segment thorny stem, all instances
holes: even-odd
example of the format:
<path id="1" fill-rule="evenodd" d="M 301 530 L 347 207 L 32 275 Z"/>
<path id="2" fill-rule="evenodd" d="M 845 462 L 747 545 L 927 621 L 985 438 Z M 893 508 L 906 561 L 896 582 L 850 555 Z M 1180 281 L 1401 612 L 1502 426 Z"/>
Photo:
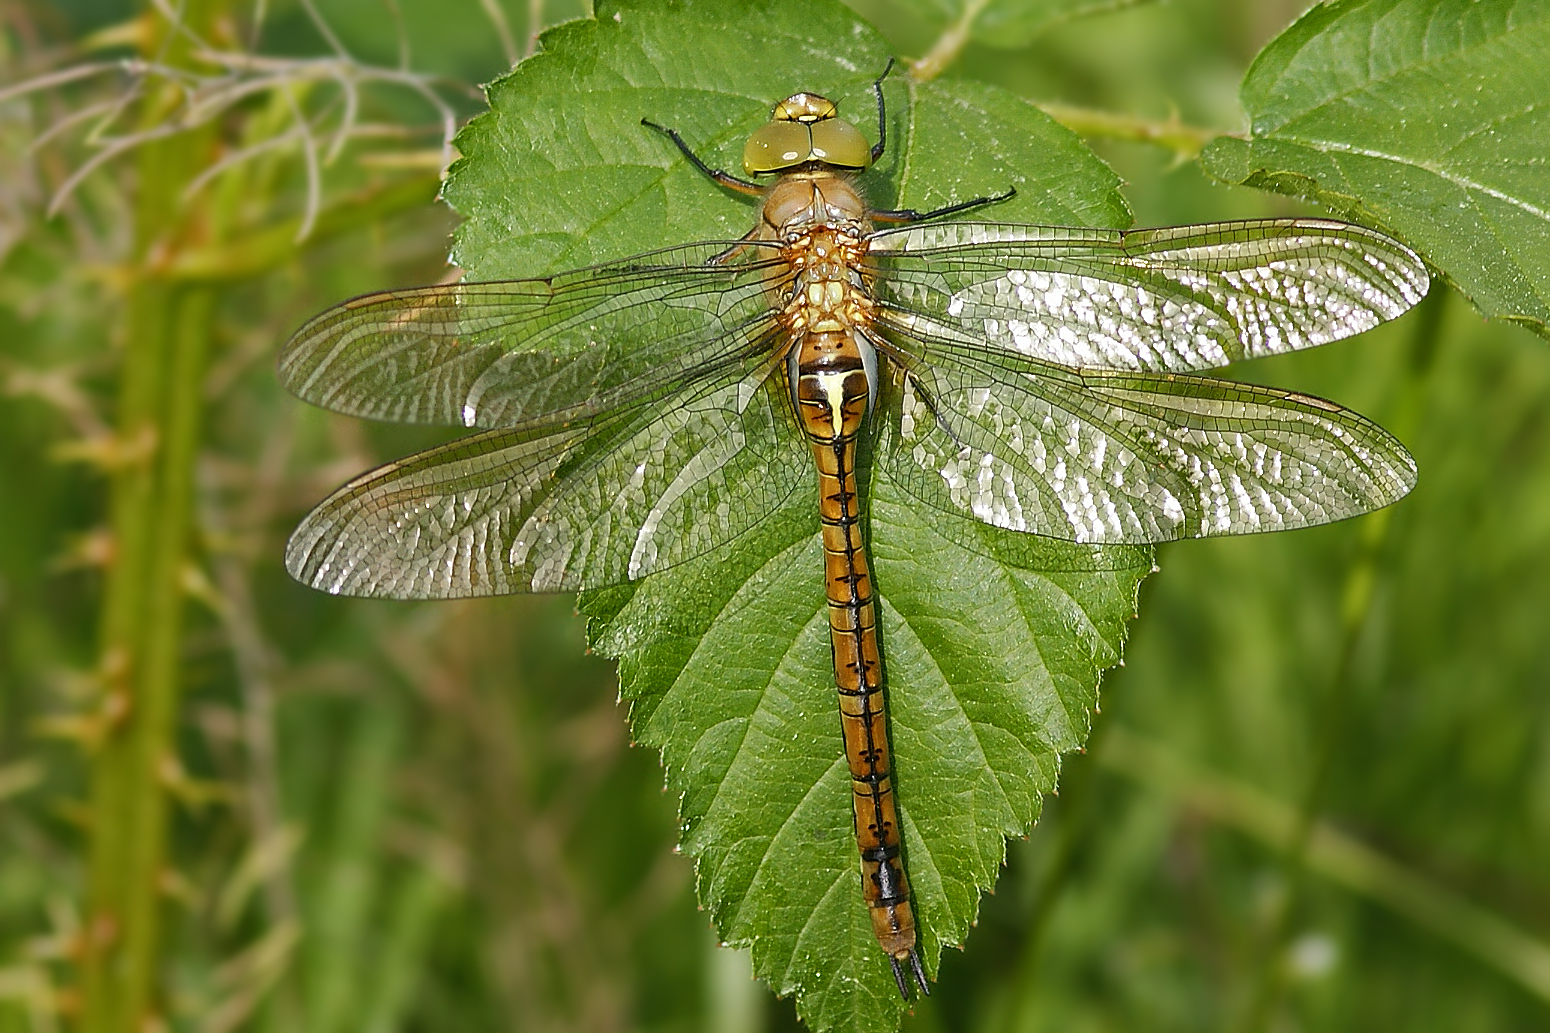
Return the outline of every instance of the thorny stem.
<path id="1" fill-rule="evenodd" d="M 161 1023 L 157 989 L 163 887 L 167 877 L 168 773 L 177 769 L 175 731 L 181 679 L 180 659 L 183 577 L 192 525 L 193 472 L 202 410 L 201 388 L 210 342 L 216 297 L 210 289 L 172 284 L 155 275 L 167 251 L 216 231 L 219 217 L 205 208 L 190 210 L 179 204 L 177 188 L 202 158 L 214 134 L 214 125 L 145 147 L 139 153 L 141 191 L 136 203 L 137 275 L 123 323 L 125 340 L 117 435 L 123 440 L 147 439 L 152 446 L 114 475 L 111 493 L 112 562 L 108 565 L 101 619 L 102 745 L 93 758 L 92 820 L 86 930 L 82 947 L 82 1029 L 88 1033 L 132 1033 Z M 143 118 L 154 123 L 168 99 L 166 89 L 146 93 Z"/>
<path id="2" fill-rule="evenodd" d="M 134 78 L 93 129 L 99 153 L 68 179 L 55 205 L 97 164 L 133 149 L 138 161 L 134 207 L 134 257 L 121 273 L 127 299 L 121 321 L 122 361 L 115 438 L 138 443 L 113 470 L 100 622 L 100 691 L 95 704 L 85 922 L 74 948 L 80 971 L 78 1020 L 82 1033 L 131 1033 L 164 1027 L 162 928 L 166 887 L 178 880 L 166 846 L 172 793 L 180 776 L 177 733 L 184 677 L 181 627 L 195 532 L 194 487 L 205 401 L 203 394 L 224 278 L 294 259 L 295 250 L 268 238 L 295 227 L 243 226 L 237 216 L 248 185 L 228 178 L 219 190 L 191 200 L 187 188 L 220 152 L 228 114 L 242 98 L 278 88 L 294 99 L 298 75 L 306 71 L 349 87 L 367 80 L 401 83 L 436 99 L 448 141 L 454 114 L 435 92 L 434 80 L 394 70 L 363 69 L 344 62 L 258 63 L 211 46 L 186 22 L 154 22 L 139 62 L 46 74 L 11 88 L 14 97 L 115 69 L 128 69 Z M 346 228 L 370 213 L 427 203 L 432 187 L 426 177 L 369 192 L 359 203 L 327 209 L 317 220 L 321 232 Z M 318 212 L 320 143 L 312 136 L 319 115 L 291 107 L 295 133 L 313 171 L 305 229 Z M 227 16 L 221 0 L 207 0 L 187 12 L 215 28 Z M 257 639 L 236 645 L 249 674 L 259 672 Z M 270 901 L 282 916 L 289 904 L 281 892 Z"/>

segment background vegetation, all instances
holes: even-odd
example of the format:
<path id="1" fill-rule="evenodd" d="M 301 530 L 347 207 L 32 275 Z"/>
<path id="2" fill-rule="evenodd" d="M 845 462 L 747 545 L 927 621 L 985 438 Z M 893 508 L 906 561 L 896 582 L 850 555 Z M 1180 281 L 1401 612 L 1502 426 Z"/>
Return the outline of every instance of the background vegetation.
<path id="1" fill-rule="evenodd" d="M 671 853 L 677 817 L 652 754 L 631 748 L 609 665 L 589 657 L 569 598 L 420 605 L 331 600 L 291 584 L 278 563 L 284 537 L 301 513 L 344 477 L 428 441 L 423 433 L 327 417 L 281 395 L 271 373 L 277 344 L 308 314 L 353 292 L 441 278 L 450 216 L 433 204 L 444 122 L 479 110 L 471 84 L 494 78 L 528 45 L 527 11 L 400 0 L 397 5 L 271 3 L 255 36 L 252 8 L 195 3 L 188 19 L 226 64 L 167 31 L 165 13 L 106 2 L 12 5 L 3 39 L 4 83 L 139 53 L 160 54 L 165 68 L 116 67 L 0 102 L 0 806 L 0 1031 L 56 1029 L 92 1001 L 130 1002 L 137 979 L 101 965 L 104 932 L 84 924 L 93 894 L 119 893 L 160 917 L 134 962 L 160 973 L 154 1007 L 174 1029 L 783 1029 L 794 1023 L 789 1004 L 769 1000 L 695 910 L 690 865 Z M 1357 342 L 1246 366 L 1242 375 L 1339 399 L 1400 434 L 1421 463 L 1421 487 L 1392 513 L 1295 534 L 1183 544 L 1163 550 L 1087 754 L 1067 759 L 1061 794 L 1011 860 L 962 956 L 949 951 L 935 994 L 906 1029 L 1525 1029 L 1544 1025 L 1550 1005 L 1550 548 L 1550 352 L 1528 332 L 1487 322 L 1442 289 L 1417 314 Z M 1012 49 L 969 42 L 942 74 L 987 80 L 1059 106 L 1125 178 L 1141 225 L 1302 211 L 1283 198 L 1211 185 L 1180 154 L 1190 128 L 1240 129 L 1236 87 L 1254 53 L 1299 13 L 1298 3 L 1177 0 L 1078 17 Z M 861 5 L 903 56 L 932 52 L 946 23 L 923 3 Z M 134 736 L 106 736 L 126 691 L 123 640 L 163 658 L 135 676 Z M 138 426 L 183 450 L 191 477 L 147 464 Z M 190 105 L 163 90 L 177 66 L 194 75 Z M 192 547 L 165 522 L 183 499 Z M 114 568 L 136 534 L 143 567 Z M 543 8 L 544 24 L 580 12 Z"/>

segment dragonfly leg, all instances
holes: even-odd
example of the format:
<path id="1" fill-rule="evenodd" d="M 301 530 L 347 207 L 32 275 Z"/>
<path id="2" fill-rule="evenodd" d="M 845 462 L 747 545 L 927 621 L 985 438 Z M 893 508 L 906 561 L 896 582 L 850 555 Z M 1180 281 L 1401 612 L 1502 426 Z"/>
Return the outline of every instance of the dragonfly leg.
<path id="1" fill-rule="evenodd" d="M 1005 201 L 1016 194 L 1015 186 L 1003 193 L 984 196 L 925 212 L 912 209 L 884 210 L 872 209 L 868 213 L 874 220 L 884 222 L 911 223 L 943 217 L 981 206 Z M 886 67 L 873 83 L 873 90 L 876 98 L 878 118 L 878 139 L 871 149 L 871 158 L 874 163 L 884 155 L 886 144 L 886 114 L 882 84 L 895 64 L 895 60 L 891 57 Z"/>
<path id="2" fill-rule="evenodd" d="M 758 184 L 737 177 L 721 169 L 713 169 L 700 158 L 688 145 L 676 130 L 662 126 L 643 118 L 641 124 L 668 137 L 699 171 L 718 184 L 726 188 L 754 196 L 762 196 L 765 189 Z"/>
<path id="3" fill-rule="evenodd" d="M 728 248 L 712 256 L 705 261 L 705 265 L 718 265 L 728 262 L 742 252 L 747 246 L 748 242 L 757 239 L 760 227 L 756 226 Z"/>
<path id="4" fill-rule="evenodd" d="M 881 158 L 885 151 L 886 131 L 886 121 L 884 97 L 881 86 L 882 82 L 886 79 L 895 63 L 895 59 L 891 57 L 883 71 L 873 83 L 873 89 L 876 99 L 878 118 L 878 139 L 871 149 L 871 158 L 874 163 Z"/>
<path id="5" fill-rule="evenodd" d="M 880 222 L 911 223 L 935 219 L 951 215 L 981 206 L 1003 202 L 1016 195 L 1016 187 L 1009 187 L 1007 191 L 999 194 L 983 196 L 924 212 L 915 209 L 875 210 L 869 211 L 870 218 Z"/>

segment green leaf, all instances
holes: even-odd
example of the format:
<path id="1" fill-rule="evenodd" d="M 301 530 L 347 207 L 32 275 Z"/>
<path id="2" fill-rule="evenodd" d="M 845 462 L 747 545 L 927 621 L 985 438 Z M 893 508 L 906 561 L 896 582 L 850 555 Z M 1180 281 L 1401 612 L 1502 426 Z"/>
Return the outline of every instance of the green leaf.
<path id="1" fill-rule="evenodd" d="M 724 941 L 752 945 L 755 968 L 781 994 L 796 992 L 800 1014 L 813 1029 L 880 1029 L 895 1023 L 903 1007 L 861 901 L 856 849 L 850 825 L 850 779 L 839 745 L 821 558 L 809 506 L 797 505 L 730 550 L 619 591 L 585 596 L 595 649 L 621 660 L 622 695 L 631 702 L 636 741 L 662 750 L 670 788 L 680 793 L 684 851 L 697 858 L 699 895 Z M 937 527 L 880 475 L 871 484 L 870 531 L 883 634 L 901 818 L 924 953 L 932 970 L 942 945 L 961 943 L 978 913 L 979 894 L 994 884 L 1005 855 L 1005 837 L 1025 834 L 1057 776 L 1060 755 L 1086 740 L 1099 671 L 1117 661 L 1139 578 L 1150 568 L 1149 549 L 1094 550 L 960 520 Z"/>
<path id="2" fill-rule="evenodd" d="M 796 993 L 799 1012 L 813 1029 L 883 1029 L 895 1025 L 904 1007 L 863 905 L 829 651 L 815 498 L 799 497 L 723 550 L 628 586 L 582 596 L 595 649 L 618 660 L 636 740 L 662 750 L 669 788 L 680 796 L 684 851 L 696 859 L 700 896 L 724 941 L 752 944 L 755 970 L 780 993 Z M 444 195 L 464 216 L 454 255 L 473 280 L 538 275 L 690 240 L 738 238 L 754 223 L 757 203 L 713 185 L 641 117 L 675 128 L 708 164 L 739 172 L 742 142 L 781 97 L 802 89 L 825 93 L 872 136 L 875 105 L 869 86 L 889 61 L 879 37 L 838 4 L 769 2 L 735 5 L 700 3 L 599 4 L 596 20 L 566 24 L 542 36 L 542 52 L 490 87 L 491 110 L 466 128 Z M 1026 833 L 1055 781 L 1060 753 L 1082 745 L 1101 671 L 1116 662 L 1140 578 L 1151 569 L 1150 549 L 1081 547 L 1007 532 L 919 506 L 878 475 L 865 488 L 892 713 L 896 781 L 926 965 L 934 973 L 941 946 L 963 941 L 1004 857 L 1005 837 Z M 1017 195 L 994 209 L 996 219 L 1119 227 L 1131 221 L 1114 175 L 1071 134 L 1024 101 L 996 88 L 965 82 L 913 83 L 898 71 L 886 81 L 889 152 L 860 181 L 878 206 L 926 208 L 1017 187 Z"/>
<path id="3" fill-rule="evenodd" d="M 740 238 L 756 219 L 756 203 L 708 183 L 664 137 L 641 126 L 642 117 L 677 129 L 706 163 L 741 174 L 742 143 L 765 121 L 774 102 L 800 89 L 823 93 L 871 136 L 875 130 L 872 84 L 891 58 L 880 36 L 836 3 L 759 4 L 601 5 L 596 20 L 567 23 L 542 35 L 542 52 L 488 87 L 491 111 L 473 120 L 457 138 L 462 157 L 450 171 L 443 196 L 466 220 L 457 231 L 452 258 L 473 280 L 545 275 L 684 241 Z M 911 83 L 897 71 L 885 82 L 889 119 L 889 153 L 861 179 L 874 205 L 922 208 L 1017 187 L 1017 196 L 993 209 L 996 220 L 1126 227 L 1132 221 L 1114 175 L 1072 134 L 1011 93 L 969 82 Z M 812 40 L 843 41 L 825 50 Z"/>
<path id="4" fill-rule="evenodd" d="M 1350 0 L 1316 7 L 1269 45 L 1255 61 L 1241 88 L 1242 101 L 1253 123 L 1248 139 L 1218 138 L 1201 155 L 1202 166 L 1219 179 L 1306 197 L 1356 220 L 1387 229 L 1416 247 L 1488 316 L 1514 320 L 1544 335 L 1550 318 L 1550 93 L 1550 1 L 1514 0 L 1469 4 L 1453 0 Z"/>

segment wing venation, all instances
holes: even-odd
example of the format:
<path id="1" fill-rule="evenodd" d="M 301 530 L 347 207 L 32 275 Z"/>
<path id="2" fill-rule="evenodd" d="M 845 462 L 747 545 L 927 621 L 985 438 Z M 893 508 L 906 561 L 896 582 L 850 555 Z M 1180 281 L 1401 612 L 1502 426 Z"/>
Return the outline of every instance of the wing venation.
<path id="1" fill-rule="evenodd" d="M 304 400 L 346 414 L 399 422 L 490 428 L 514 426 L 556 418 L 583 418 L 667 392 L 699 371 L 746 357 L 769 338 L 774 323 L 767 296 L 773 265 L 756 246 L 747 245 L 739 261 L 711 261 L 727 249 L 720 243 L 705 243 L 667 250 L 544 279 L 459 283 L 365 295 L 329 309 L 300 328 L 284 347 L 278 364 L 281 384 Z"/>
<path id="2" fill-rule="evenodd" d="M 913 366 L 896 384 L 903 398 L 899 421 L 884 428 L 879 453 L 893 478 L 919 499 L 944 511 L 966 514 L 995 526 L 1093 544 L 1144 543 L 1310 526 L 1364 513 L 1397 501 L 1415 484 L 1415 463 L 1399 442 L 1371 421 L 1322 399 L 1245 384 L 1179 375 L 1072 369 L 1010 355 L 964 353 Z"/>
<path id="3" fill-rule="evenodd" d="M 1424 264 L 1410 251 L 1384 235 L 1353 225 L 1317 219 L 1285 219 L 1126 231 L 969 223 L 929 223 L 880 233 L 873 238 L 885 321 L 904 334 L 945 347 L 991 347 L 1068 366 L 1159 372 L 1191 372 L 1220 367 L 1234 361 L 1307 348 L 1362 332 L 1406 310 L 1425 295 L 1429 281 Z"/>
<path id="4" fill-rule="evenodd" d="M 792 492 L 812 482 L 811 461 L 799 447 L 779 377 L 726 370 L 688 386 L 665 406 L 641 404 L 585 422 L 554 422 L 488 430 L 379 468 L 342 487 L 309 514 L 287 544 L 286 567 L 298 581 L 335 594 L 397 598 L 439 598 L 584 589 L 624 583 L 703 554 L 745 532 L 779 509 Z"/>

